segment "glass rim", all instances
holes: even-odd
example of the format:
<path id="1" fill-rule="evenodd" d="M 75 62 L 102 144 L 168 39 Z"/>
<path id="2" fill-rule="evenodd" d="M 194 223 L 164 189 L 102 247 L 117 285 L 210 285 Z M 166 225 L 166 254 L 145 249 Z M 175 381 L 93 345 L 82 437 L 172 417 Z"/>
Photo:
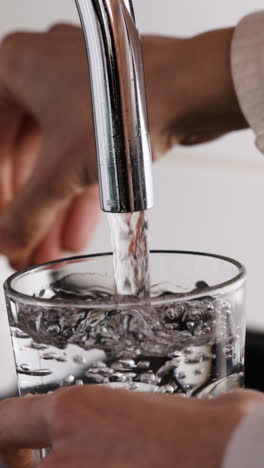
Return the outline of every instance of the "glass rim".
<path id="1" fill-rule="evenodd" d="M 227 256 L 210 253 L 202 252 L 179 250 L 150 250 L 150 254 L 186 255 L 214 258 L 234 265 L 238 270 L 237 274 L 231 279 L 221 283 L 205 288 L 198 292 L 171 293 L 169 297 L 157 297 L 151 298 L 151 304 L 158 305 L 171 304 L 175 302 L 182 302 L 183 299 L 188 301 L 211 295 L 216 295 L 221 291 L 222 294 L 231 287 L 235 285 L 239 287 L 242 282 L 246 279 L 247 272 L 246 268 L 242 263 Z M 57 301 L 52 299 L 45 299 L 28 295 L 20 292 L 13 288 L 12 283 L 20 277 L 36 272 L 40 270 L 70 262 L 77 263 L 81 261 L 103 257 L 113 256 L 113 252 L 102 252 L 100 253 L 90 254 L 70 257 L 52 261 L 37 265 L 15 273 L 8 277 L 4 283 L 4 292 L 7 297 L 31 305 L 36 305 L 50 307 L 56 306 L 58 308 L 68 307 L 83 308 L 87 309 L 87 303 L 82 303 L 80 299 L 73 302 L 70 300 L 63 300 Z M 136 298 L 134 302 L 131 297 L 131 302 L 127 301 L 122 303 L 122 301 L 112 301 L 107 304 L 89 301 L 89 307 L 102 310 L 107 309 L 113 304 L 118 306 L 119 308 L 132 306 L 141 301 L 145 300 Z"/>

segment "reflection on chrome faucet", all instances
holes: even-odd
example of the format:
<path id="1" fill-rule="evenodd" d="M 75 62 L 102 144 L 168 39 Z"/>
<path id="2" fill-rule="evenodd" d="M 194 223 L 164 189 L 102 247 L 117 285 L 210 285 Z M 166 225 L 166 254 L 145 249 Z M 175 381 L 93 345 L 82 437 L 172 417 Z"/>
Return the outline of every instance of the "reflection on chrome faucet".
<path id="1" fill-rule="evenodd" d="M 115 213 L 140 211 L 150 208 L 153 203 L 151 153 L 144 82 L 143 64 L 140 37 L 136 26 L 133 6 L 130 0 L 75 0 L 79 13 L 85 37 L 88 54 L 90 70 L 90 77 L 94 115 L 97 151 L 101 206 L 104 211 Z"/>

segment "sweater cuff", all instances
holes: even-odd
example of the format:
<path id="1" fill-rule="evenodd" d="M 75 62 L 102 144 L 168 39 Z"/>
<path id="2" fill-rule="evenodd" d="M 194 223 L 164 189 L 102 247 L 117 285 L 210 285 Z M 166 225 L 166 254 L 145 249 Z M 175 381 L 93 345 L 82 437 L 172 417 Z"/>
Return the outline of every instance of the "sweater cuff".
<path id="1" fill-rule="evenodd" d="M 262 153 L 264 153 L 264 10 L 250 15 L 242 19 L 235 30 L 232 42 L 231 53 L 231 65 L 234 84 L 240 106 L 245 117 L 256 135 L 256 144 Z"/>
<path id="2" fill-rule="evenodd" d="M 242 422 L 235 431 L 230 441 L 226 451 L 222 468 L 263 468 L 264 452 L 264 407 L 262 404 L 248 416 L 243 419 Z"/>

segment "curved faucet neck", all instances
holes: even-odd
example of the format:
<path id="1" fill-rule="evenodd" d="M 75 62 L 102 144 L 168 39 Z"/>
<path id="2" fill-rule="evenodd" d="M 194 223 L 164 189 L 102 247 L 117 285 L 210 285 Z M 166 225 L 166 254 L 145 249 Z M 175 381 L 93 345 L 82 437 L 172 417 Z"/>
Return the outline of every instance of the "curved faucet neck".
<path id="1" fill-rule="evenodd" d="M 133 5 L 130 0 L 75 0 L 79 13 L 85 38 L 88 54 L 96 138 L 99 183 L 102 210 L 109 212 L 129 212 L 145 210 L 153 206 L 152 167 L 151 148 L 149 135 L 143 65 L 140 37 L 136 26 Z"/>

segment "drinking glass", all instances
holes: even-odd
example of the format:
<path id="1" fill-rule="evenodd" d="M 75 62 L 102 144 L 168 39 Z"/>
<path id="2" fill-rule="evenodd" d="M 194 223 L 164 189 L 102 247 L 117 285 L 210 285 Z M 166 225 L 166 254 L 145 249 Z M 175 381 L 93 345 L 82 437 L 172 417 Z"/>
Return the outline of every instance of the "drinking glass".
<path id="1" fill-rule="evenodd" d="M 222 256 L 203 253 L 176 251 L 153 251 L 150 255 L 151 297 L 147 299 L 115 295 L 112 255 L 108 253 L 67 259 L 49 263 L 14 274 L 5 282 L 5 293 L 17 373 L 18 391 L 20 396 L 44 393 L 66 386 L 94 384 L 134 391 L 153 391 L 168 394 L 182 394 L 186 396 L 207 397 L 217 396 L 243 386 L 245 334 L 245 292 L 246 270 L 239 262 Z"/>

